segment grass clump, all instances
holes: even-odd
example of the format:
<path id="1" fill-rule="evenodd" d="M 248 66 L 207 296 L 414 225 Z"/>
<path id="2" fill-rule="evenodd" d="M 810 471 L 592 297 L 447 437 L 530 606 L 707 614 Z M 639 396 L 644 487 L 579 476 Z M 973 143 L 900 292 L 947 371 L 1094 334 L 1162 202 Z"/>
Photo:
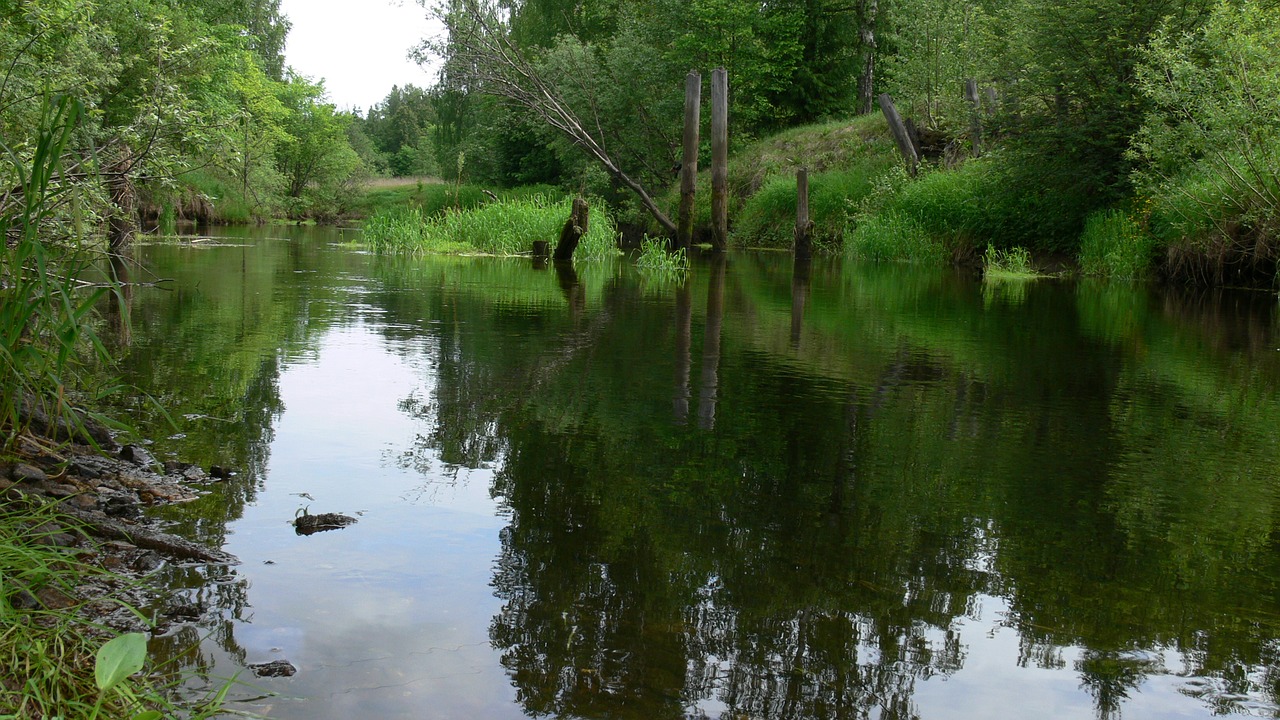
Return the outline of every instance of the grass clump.
<path id="1" fill-rule="evenodd" d="M 877 262 L 908 262 L 932 264 L 940 264 L 946 259 L 948 252 L 946 247 L 927 231 L 925 227 L 909 214 L 891 210 L 866 217 L 857 223 L 852 230 L 847 230 L 845 237 L 845 253 L 852 258 Z"/>
<path id="2" fill-rule="evenodd" d="M 1120 210 L 1104 210 L 1090 214 L 1086 219 L 1080 244 L 1079 261 L 1082 273 L 1086 275 L 1132 279 L 1145 277 L 1151 268 L 1156 240 L 1128 213 Z"/>
<path id="3" fill-rule="evenodd" d="M 681 248 L 672 251 L 668 250 L 666 242 L 660 239 L 651 239 L 647 235 L 642 239 L 636 261 L 637 266 L 644 276 L 661 284 L 676 283 L 683 281 L 687 275 L 689 263 L 685 250 Z"/>
<path id="4" fill-rule="evenodd" d="M 1028 279 L 1041 276 L 1032 263 L 1029 251 L 1022 247 L 1014 247 L 1007 250 L 999 250 L 989 243 L 983 255 L 983 271 L 984 279 Z"/>
<path id="5" fill-rule="evenodd" d="M 452 254 L 472 252 L 508 256 L 530 253 L 534 241 L 555 242 L 573 206 L 570 197 L 556 200 L 540 195 L 528 198 L 501 200 L 462 211 L 448 212 L 433 218 L 419 208 L 398 208 L 377 213 L 366 222 L 364 232 L 365 241 L 378 252 Z M 599 258 L 616 254 L 617 232 L 609 213 L 597 208 L 574 255 L 586 258 Z"/>

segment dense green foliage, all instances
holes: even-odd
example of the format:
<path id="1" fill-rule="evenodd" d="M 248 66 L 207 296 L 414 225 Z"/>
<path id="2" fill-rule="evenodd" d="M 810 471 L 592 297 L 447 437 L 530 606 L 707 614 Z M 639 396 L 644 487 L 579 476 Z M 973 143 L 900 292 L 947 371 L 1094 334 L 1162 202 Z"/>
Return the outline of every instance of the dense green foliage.
<path id="1" fill-rule="evenodd" d="M 1277 128 L 1279 6 L 1268 0 L 1132 0 L 1053 4 L 1033 0 L 802 2 L 613 3 L 531 0 L 498 6 L 479 0 L 452 0 L 441 13 L 451 36 L 429 48 L 447 61 L 435 92 L 467 110 L 453 115 L 450 153 L 465 152 L 476 179 L 503 184 L 537 179 L 588 189 L 624 205 L 632 202 L 633 184 L 660 191 L 674 184 L 682 122 L 681 80 L 687 69 L 730 71 L 731 142 L 737 150 L 730 172 L 751 160 L 753 140 L 808 122 L 868 112 L 872 93 L 888 92 L 919 129 L 927 160 L 948 170 L 897 187 L 908 196 L 851 211 L 877 182 L 875 166 L 864 167 L 859 175 L 814 177 L 814 229 L 827 244 L 846 242 L 885 229 L 904 237 L 929 234 L 922 246 L 941 246 L 959 258 L 986 244 L 1076 255 L 1089 217 L 1115 208 L 1130 213 L 1146 239 L 1130 260 L 1209 280 L 1269 278 L 1275 273 L 1280 132 Z M 731 217 L 738 243 L 784 246 L 795 192 L 788 177 L 799 165 L 824 170 L 820 159 L 799 156 L 744 185 L 732 183 Z M 987 157 L 981 166 L 948 180 L 976 143 Z M 553 121 L 534 96 L 554 98 L 575 122 Z M 703 166 L 707 163 L 707 92 L 703 91 Z M 977 106 L 963 95 L 967 79 L 980 88 Z M 661 204 L 668 213 L 675 208 L 673 189 Z M 607 162 L 598 151 L 580 152 L 594 143 L 607 150 Z M 699 226 L 710 218 L 700 197 Z M 1148 268 L 1133 266 L 1119 274 L 1143 274 Z"/>
<path id="2" fill-rule="evenodd" d="M 0 81 L 0 133 L 23 164 L 29 162 L 40 125 L 40 108 L 55 94 L 73 95 L 86 108 L 66 149 L 70 159 L 63 181 L 75 184 L 59 211 L 82 222 L 78 231 L 92 231 L 109 218 L 136 222 L 135 213 L 151 223 L 179 218 L 207 220 L 219 218 L 224 205 L 233 219 L 332 217 L 346 211 L 343 202 L 366 169 L 347 136 L 351 119 L 326 101 L 322 84 L 285 70 L 281 53 L 289 24 L 279 13 L 279 0 L 224 0 L 209 3 L 190 0 L 36 0 L 0 5 L 0 57 L 5 61 Z M 0 186 L 16 186 L 12 170 L 2 170 Z"/>

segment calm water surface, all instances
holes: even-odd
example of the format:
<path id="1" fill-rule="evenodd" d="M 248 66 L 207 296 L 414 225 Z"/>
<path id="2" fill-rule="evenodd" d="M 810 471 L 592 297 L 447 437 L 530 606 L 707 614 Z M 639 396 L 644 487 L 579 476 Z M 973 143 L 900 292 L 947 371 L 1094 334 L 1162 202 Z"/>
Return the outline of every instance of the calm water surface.
<path id="1" fill-rule="evenodd" d="M 354 251 L 337 230 L 241 229 L 139 247 L 135 275 L 167 282 L 133 291 L 132 336 L 115 338 L 125 376 L 171 412 L 176 430 L 144 402 L 124 408 L 156 442 L 157 455 L 235 467 L 240 474 L 195 503 L 163 511 L 175 530 L 240 556 L 237 568 L 176 567 L 168 572 L 179 593 L 212 609 L 212 620 L 171 630 L 154 649 L 174 657 L 194 695 L 256 662 L 286 658 L 299 668 L 294 678 L 257 679 L 242 671 L 228 707 L 276 718 L 1096 718 L 1200 718 L 1223 714 L 1280 716 L 1280 340 L 1274 296 L 1051 281 L 993 286 L 951 271 L 818 263 L 798 278 L 784 255 L 732 255 L 726 264 L 699 264 L 685 287 L 657 284 L 620 262 L 563 272 L 499 259 L 388 259 Z M 288 524 L 300 510 L 359 514 L 356 526 L 302 538 Z"/>

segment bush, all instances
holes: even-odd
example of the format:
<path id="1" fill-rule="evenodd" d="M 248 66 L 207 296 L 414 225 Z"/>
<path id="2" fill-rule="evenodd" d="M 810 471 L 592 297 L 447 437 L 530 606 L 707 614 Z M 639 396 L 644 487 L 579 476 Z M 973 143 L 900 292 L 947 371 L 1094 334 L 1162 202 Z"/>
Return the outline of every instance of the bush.
<path id="1" fill-rule="evenodd" d="M 1280 250 L 1280 125 L 1280 58 L 1274 50 L 1280 43 L 1280 7 L 1251 0 L 1215 5 L 1207 23 L 1195 33 L 1161 32 L 1146 49 L 1137 82 L 1153 108 L 1134 140 L 1134 156 L 1146 163 L 1135 179 L 1140 188 L 1155 200 L 1150 227 L 1168 246 L 1166 271 L 1209 282 L 1273 281 Z"/>

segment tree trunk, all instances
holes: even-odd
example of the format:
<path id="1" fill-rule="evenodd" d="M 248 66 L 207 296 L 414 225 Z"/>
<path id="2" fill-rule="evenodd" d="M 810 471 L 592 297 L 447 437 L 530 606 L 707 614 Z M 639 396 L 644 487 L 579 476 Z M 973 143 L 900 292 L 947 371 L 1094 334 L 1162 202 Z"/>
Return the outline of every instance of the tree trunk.
<path id="1" fill-rule="evenodd" d="M 809 188 L 807 168 L 802 167 L 797 172 L 797 210 L 793 249 L 794 257 L 796 261 L 806 260 L 811 257 L 811 237 L 812 223 L 809 216 Z"/>
<path id="2" fill-rule="evenodd" d="M 897 111 L 890 96 L 886 93 L 879 96 L 879 104 L 888 122 L 891 131 L 900 151 L 907 163 L 909 171 L 914 177 L 919 161 L 919 156 L 916 144 L 913 140 L 906 125 Z"/>
<path id="3" fill-rule="evenodd" d="M 866 114 L 872 112 L 874 103 L 874 88 L 876 53 L 875 23 L 878 10 L 878 0 L 864 0 L 861 10 L 861 25 L 859 32 L 862 54 L 862 67 L 858 82 L 858 101 L 857 110 L 859 114 Z"/>
<path id="4" fill-rule="evenodd" d="M 108 233 L 109 247 L 113 252 L 130 246 L 137 231 L 137 193 L 129 173 L 133 165 L 133 155 L 127 145 L 122 145 L 119 155 L 108 169 L 107 190 L 113 207 L 109 221 Z"/>

